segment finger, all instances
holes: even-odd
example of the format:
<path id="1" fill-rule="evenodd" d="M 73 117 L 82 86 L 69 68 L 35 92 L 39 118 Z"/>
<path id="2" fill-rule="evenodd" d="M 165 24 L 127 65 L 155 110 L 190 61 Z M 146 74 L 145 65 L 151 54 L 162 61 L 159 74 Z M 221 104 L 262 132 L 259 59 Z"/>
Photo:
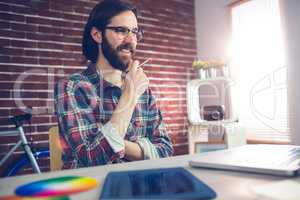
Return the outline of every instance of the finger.
<path id="1" fill-rule="evenodd" d="M 128 63 L 128 67 L 125 72 L 126 74 L 130 71 L 132 64 L 133 60 L 131 59 Z"/>
<path id="2" fill-rule="evenodd" d="M 134 60 L 134 62 L 132 59 L 128 70 L 131 71 L 137 71 L 139 65 L 139 61 L 138 60 Z"/>

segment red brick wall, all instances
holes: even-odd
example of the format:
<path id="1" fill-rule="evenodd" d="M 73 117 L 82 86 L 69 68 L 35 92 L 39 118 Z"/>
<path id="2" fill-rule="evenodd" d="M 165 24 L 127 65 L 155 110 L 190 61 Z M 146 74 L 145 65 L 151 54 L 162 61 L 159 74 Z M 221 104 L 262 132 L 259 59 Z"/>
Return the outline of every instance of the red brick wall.
<path id="1" fill-rule="evenodd" d="M 81 52 L 81 41 L 83 28 L 89 12 L 98 1 L 93 0 L 0 0 L 0 130 L 9 129 L 13 127 L 7 120 L 8 116 L 20 113 L 21 110 L 29 106 L 33 107 L 35 113 L 30 125 L 26 125 L 26 130 L 32 133 L 27 135 L 34 140 L 34 146 L 41 149 L 48 148 L 48 128 L 57 124 L 53 115 L 53 87 L 55 82 L 73 72 L 84 69 Z M 188 150 L 187 141 L 186 84 L 193 74 L 190 66 L 196 52 L 194 9 L 194 0 L 165 0 L 161 1 L 145 0 L 131 0 L 141 9 L 140 25 L 145 29 L 145 37 L 138 47 L 137 57 L 142 61 L 147 58 L 152 57 L 152 61 L 143 67 L 150 79 L 151 85 L 160 107 L 163 112 L 168 131 L 173 140 L 176 155 L 186 154 Z M 0 156 L 2 157 L 16 141 L 17 137 L 2 137 L 0 141 Z M 45 159 L 42 164 L 46 171 L 49 167 L 49 159 Z M 7 163 L 14 162 L 16 157 L 20 155 L 21 149 Z M 1 172 L 8 166 L 6 165 L 0 168 Z"/>

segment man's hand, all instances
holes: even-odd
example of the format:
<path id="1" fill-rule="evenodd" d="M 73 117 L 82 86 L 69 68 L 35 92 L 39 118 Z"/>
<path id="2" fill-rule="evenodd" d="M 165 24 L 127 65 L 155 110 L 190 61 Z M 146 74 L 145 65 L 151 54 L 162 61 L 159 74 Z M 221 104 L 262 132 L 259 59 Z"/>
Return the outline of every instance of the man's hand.
<path id="1" fill-rule="evenodd" d="M 148 88 L 149 84 L 149 80 L 141 67 L 139 67 L 139 61 L 135 60 L 136 61 L 130 61 L 129 66 L 129 70 L 126 75 L 125 77 L 124 84 L 124 93 L 126 93 L 131 97 L 132 97 L 135 102 L 145 91 Z"/>

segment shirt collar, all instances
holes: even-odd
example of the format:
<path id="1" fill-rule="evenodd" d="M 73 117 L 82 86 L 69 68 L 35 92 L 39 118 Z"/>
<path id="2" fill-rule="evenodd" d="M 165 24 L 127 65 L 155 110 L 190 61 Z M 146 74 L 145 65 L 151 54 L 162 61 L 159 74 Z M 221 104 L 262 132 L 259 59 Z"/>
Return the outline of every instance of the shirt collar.
<path id="1" fill-rule="evenodd" d="M 104 90 L 105 89 L 109 87 L 117 87 L 111 83 L 107 81 L 102 77 L 101 73 L 98 72 L 97 68 L 95 63 L 89 63 L 87 67 L 86 74 L 86 75 L 92 84 L 97 88 L 100 88 L 98 87 L 102 86 Z"/>

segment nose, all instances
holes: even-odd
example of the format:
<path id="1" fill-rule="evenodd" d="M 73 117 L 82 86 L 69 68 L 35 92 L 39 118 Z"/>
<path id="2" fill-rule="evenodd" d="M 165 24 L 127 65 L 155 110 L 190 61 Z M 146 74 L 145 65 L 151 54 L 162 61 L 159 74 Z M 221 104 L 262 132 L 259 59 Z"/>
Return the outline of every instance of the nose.
<path id="1" fill-rule="evenodd" d="M 124 40 L 125 40 L 125 42 L 133 43 L 137 43 L 137 38 L 136 34 L 135 34 L 131 32 L 129 32 L 127 36 L 126 36 Z"/>

